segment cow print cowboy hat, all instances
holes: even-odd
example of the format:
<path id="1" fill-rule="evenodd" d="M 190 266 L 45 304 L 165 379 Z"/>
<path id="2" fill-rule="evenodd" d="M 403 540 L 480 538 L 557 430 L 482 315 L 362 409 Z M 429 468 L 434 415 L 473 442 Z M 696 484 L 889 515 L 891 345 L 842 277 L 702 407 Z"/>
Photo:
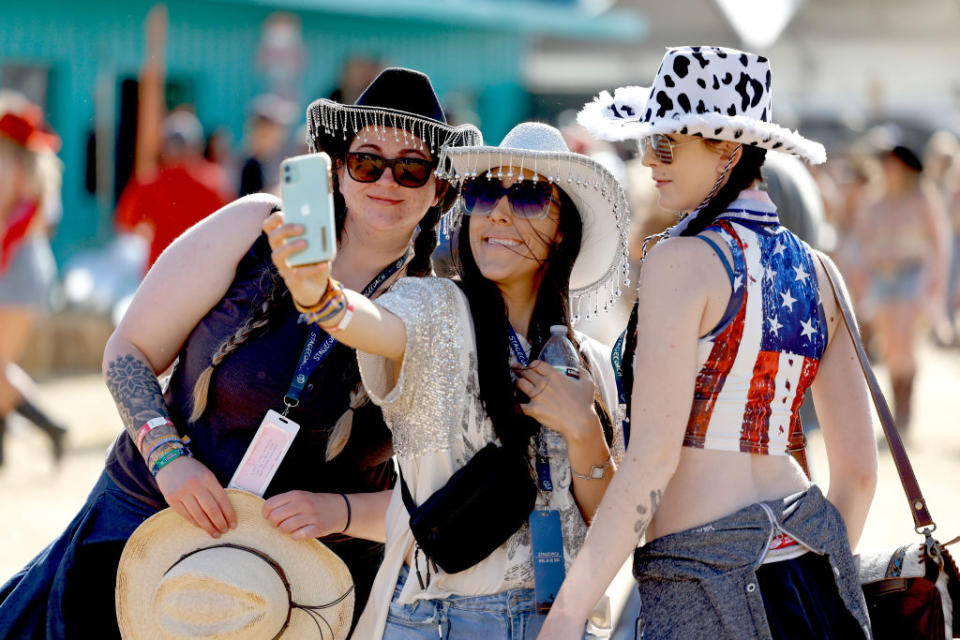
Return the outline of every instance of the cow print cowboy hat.
<path id="1" fill-rule="evenodd" d="M 630 86 L 617 88 L 613 94 L 604 91 L 578 114 L 578 122 L 599 138 L 607 140 L 641 139 L 654 134 L 679 133 L 735 142 L 783 152 L 800 157 L 813 164 L 826 162 L 824 146 L 772 122 L 771 91 L 771 74 L 768 58 L 754 54 L 720 47 L 694 46 L 668 48 L 651 88 Z"/>

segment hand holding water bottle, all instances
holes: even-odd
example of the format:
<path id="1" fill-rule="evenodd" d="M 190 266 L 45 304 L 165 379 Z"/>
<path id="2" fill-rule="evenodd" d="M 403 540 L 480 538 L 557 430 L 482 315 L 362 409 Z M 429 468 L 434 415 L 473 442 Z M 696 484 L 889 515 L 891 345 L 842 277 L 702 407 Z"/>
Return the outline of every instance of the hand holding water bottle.
<path id="1" fill-rule="evenodd" d="M 592 376 L 581 364 L 577 350 L 566 336 L 567 328 L 564 324 L 551 326 L 551 336 L 542 349 L 539 358 L 528 367 L 517 370 L 517 387 L 529 397 L 529 402 L 520 405 L 522 411 L 545 426 L 563 435 L 569 444 L 594 437 L 598 420 L 593 404 L 597 389 Z"/>

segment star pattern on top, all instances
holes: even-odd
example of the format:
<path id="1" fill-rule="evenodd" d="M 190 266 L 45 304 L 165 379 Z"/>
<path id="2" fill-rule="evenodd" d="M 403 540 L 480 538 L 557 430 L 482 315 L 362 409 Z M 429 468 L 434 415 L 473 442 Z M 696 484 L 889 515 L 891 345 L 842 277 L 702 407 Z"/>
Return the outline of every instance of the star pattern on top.
<path id="1" fill-rule="evenodd" d="M 780 294 L 783 299 L 782 306 L 787 307 L 790 312 L 792 312 L 792 305 L 798 301 L 794 298 L 793 298 L 789 290 L 788 290 Z"/>
<path id="2" fill-rule="evenodd" d="M 799 265 L 794 267 L 794 272 L 795 270 L 796 276 L 795 281 L 800 281 L 805 283 L 809 275 L 804 269 L 803 265 Z"/>
<path id="3" fill-rule="evenodd" d="M 778 316 L 774 315 L 769 319 L 770 331 L 774 336 L 779 337 L 779 331 L 783 326 L 779 321 Z"/>
<path id="4" fill-rule="evenodd" d="M 801 333 L 801 337 L 811 337 L 818 331 L 813 326 L 813 320 L 812 318 L 805 321 L 801 321 L 802 330 Z"/>

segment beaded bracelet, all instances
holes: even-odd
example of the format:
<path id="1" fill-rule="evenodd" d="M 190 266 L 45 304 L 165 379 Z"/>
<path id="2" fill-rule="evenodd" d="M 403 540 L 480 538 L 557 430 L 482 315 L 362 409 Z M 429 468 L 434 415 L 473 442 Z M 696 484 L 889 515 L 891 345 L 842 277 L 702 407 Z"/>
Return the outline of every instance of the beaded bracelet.
<path id="1" fill-rule="evenodd" d="M 182 456 L 192 456 L 188 448 L 184 446 L 182 446 L 167 453 L 151 466 L 151 474 L 155 477 L 162 468 L 174 460 Z"/>

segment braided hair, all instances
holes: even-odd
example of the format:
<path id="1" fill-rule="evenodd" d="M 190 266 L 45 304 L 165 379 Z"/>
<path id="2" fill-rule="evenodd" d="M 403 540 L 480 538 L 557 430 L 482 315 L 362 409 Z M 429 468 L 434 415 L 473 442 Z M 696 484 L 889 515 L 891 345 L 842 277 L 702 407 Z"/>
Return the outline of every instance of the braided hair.
<path id="1" fill-rule="evenodd" d="M 716 220 L 741 193 L 757 180 L 762 180 L 761 169 L 765 160 L 766 150 L 757 146 L 743 145 L 740 159 L 734 164 L 726 181 L 697 216 L 679 235 L 684 236 L 693 236 L 697 235 L 713 224 Z M 638 334 L 638 302 L 633 306 L 628 323 L 624 350 L 622 379 L 624 388 L 627 394 L 627 415 L 628 421 L 632 407 L 632 391 L 634 379 L 633 361 L 636 353 Z M 717 141 L 705 140 L 709 144 L 713 144 Z"/>
<path id="2" fill-rule="evenodd" d="M 223 340 L 213 352 L 210 365 L 200 374 L 194 386 L 192 397 L 192 411 L 188 421 L 196 422 L 203 414 L 206 409 L 210 385 L 215 368 L 231 353 L 244 343 L 264 331 L 279 314 L 275 313 L 280 300 L 290 294 L 272 263 L 262 274 L 261 290 L 264 294 L 261 301 L 252 305 L 251 313 L 230 336 Z M 419 277 L 428 276 L 433 273 L 432 255 L 438 243 L 436 227 L 443 212 L 451 206 L 457 194 L 445 183 L 440 183 L 437 192 L 441 197 L 437 205 L 429 208 L 419 223 L 419 231 L 414 242 L 413 255 L 407 266 L 407 275 Z M 335 424 L 328 439 L 325 457 L 328 462 L 341 453 L 349 440 L 352 430 L 352 421 L 355 411 L 368 403 L 369 398 L 358 378 L 350 394 L 348 407 Z M 335 223 L 338 241 L 342 239 L 347 213 L 345 202 L 339 188 L 337 172 L 333 171 L 333 192 Z M 337 161 L 342 163 L 342 155 L 337 155 Z"/>

